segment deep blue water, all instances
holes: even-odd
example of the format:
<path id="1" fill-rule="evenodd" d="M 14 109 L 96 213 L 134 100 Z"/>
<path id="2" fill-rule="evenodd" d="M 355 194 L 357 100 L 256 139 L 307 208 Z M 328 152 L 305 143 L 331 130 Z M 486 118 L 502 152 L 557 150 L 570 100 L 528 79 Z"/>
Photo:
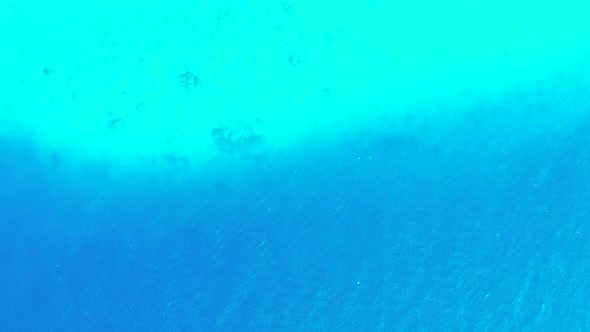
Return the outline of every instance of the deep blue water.
<path id="1" fill-rule="evenodd" d="M 536 96 L 533 102 L 507 97 L 493 107 L 482 103 L 453 128 L 439 128 L 435 122 L 423 121 L 400 132 L 358 133 L 331 147 L 302 148 L 297 154 L 261 161 L 238 174 L 211 173 L 186 176 L 180 182 L 139 175 L 125 180 L 112 178 L 100 163 L 73 172 L 61 165 L 43 163 L 31 141 L 1 142 L 0 203 L 0 329 L 4 331 L 301 331 L 395 331 L 582 331 L 590 329 L 590 236 L 588 225 L 590 218 L 590 119 L 582 117 L 555 130 L 541 125 L 545 110 L 554 115 L 561 99 Z M 586 91 L 561 91 L 584 107 L 588 107 Z"/>

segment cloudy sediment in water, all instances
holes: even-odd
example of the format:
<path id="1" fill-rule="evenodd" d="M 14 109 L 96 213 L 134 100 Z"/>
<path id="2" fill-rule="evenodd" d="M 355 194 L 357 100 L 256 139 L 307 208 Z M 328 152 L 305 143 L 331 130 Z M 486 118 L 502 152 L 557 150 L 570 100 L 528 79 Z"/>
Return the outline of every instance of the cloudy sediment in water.
<path id="1" fill-rule="evenodd" d="M 2 42 L 5 46 L 1 70 L 3 138 L 29 140 L 41 153 L 71 163 L 105 161 L 119 171 L 143 169 L 153 171 L 173 165 L 198 169 L 221 163 L 239 167 L 246 161 L 291 155 L 308 147 L 329 146 L 363 133 L 404 134 L 414 120 L 437 123 L 441 130 L 451 129 L 484 105 L 495 105 L 510 92 L 549 94 L 569 94 L 568 89 L 588 86 L 587 63 L 590 25 L 579 2 L 513 2 L 507 1 L 425 2 L 419 6 L 404 2 L 375 1 L 313 4 L 281 2 L 259 2 L 251 4 L 178 1 L 172 4 L 161 2 L 51 5 L 38 3 L 4 8 Z M 565 104 L 554 116 L 575 122 L 576 110 Z M 511 110 L 508 114 L 514 122 L 525 121 L 529 110 Z M 553 117 L 545 125 L 552 127 Z"/>

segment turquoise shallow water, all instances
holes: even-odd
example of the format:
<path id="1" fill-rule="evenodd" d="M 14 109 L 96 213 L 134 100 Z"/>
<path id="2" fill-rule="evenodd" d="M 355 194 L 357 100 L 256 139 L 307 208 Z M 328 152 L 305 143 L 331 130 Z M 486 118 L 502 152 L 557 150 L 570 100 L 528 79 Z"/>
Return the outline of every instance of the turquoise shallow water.
<path id="1" fill-rule="evenodd" d="M 0 119 L 0 319 L 3 331 L 155 331 L 460 330 L 585 331 L 590 323 L 588 293 L 590 150 L 588 146 L 590 95 L 590 25 L 585 18 L 587 4 L 576 2 L 431 2 L 417 3 L 368 1 L 320 5 L 291 1 L 250 4 L 179 1 L 111 6 L 62 3 L 50 6 L 34 2 L 0 4 L 2 49 Z"/>

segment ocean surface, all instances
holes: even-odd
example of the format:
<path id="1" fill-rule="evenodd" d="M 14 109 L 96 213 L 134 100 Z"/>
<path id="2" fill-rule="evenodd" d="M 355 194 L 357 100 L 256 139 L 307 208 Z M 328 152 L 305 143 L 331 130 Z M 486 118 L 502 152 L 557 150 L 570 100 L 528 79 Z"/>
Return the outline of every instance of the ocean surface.
<path id="1" fill-rule="evenodd" d="M 224 2 L 184 1 L 83 4 L 5 1 L 0 8 L 0 331 L 590 331 L 590 39 L 589 4 L 572 1 L 447 1 L 417 3 L 413 1 L 298 2 L 294 1 Z"/>

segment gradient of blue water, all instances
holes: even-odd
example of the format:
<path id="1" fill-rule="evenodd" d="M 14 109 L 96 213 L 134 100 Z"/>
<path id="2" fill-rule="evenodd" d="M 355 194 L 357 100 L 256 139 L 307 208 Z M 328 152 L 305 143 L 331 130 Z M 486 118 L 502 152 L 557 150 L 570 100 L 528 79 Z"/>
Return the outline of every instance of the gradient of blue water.
<path id="1" fill-rule="evenodd" d="M 517 98 L 507 98 L 497 105 L 481 105 L 451 130 L 426 122 L 404 132 L 371 134 L 363 133 L 332 148 L 310 150 L 306 156 L 262 161 L 243 178 L 216 176 L 215 185 L 205 186 L 196 180 L 173 184 L 134 179 L 126 183 L 105 181 L 99 164 L 76 173 L 56 175 L 56 169 L 44 168 L 31 144 L 24 142 L 2 142 L 0 170 L 0 329 L 6 331 L 269 331 L 286 330 L 372 331 L 511 330 L 580 331 L 590 329 L 590 234 L 588 228 L 590 217 L 590 121 L 584 119 L 561 128 L 534 134 L 542 108 L 553 114 L 561 103 L 537 96 L 532 105 Z M 589 95 L 582 90 L 564 92 L 575 100 L 585 100 Z M 528 101 L 533 91 L 523 91 Z M 437 137 L 429 143 L 419 138 Z"/>

